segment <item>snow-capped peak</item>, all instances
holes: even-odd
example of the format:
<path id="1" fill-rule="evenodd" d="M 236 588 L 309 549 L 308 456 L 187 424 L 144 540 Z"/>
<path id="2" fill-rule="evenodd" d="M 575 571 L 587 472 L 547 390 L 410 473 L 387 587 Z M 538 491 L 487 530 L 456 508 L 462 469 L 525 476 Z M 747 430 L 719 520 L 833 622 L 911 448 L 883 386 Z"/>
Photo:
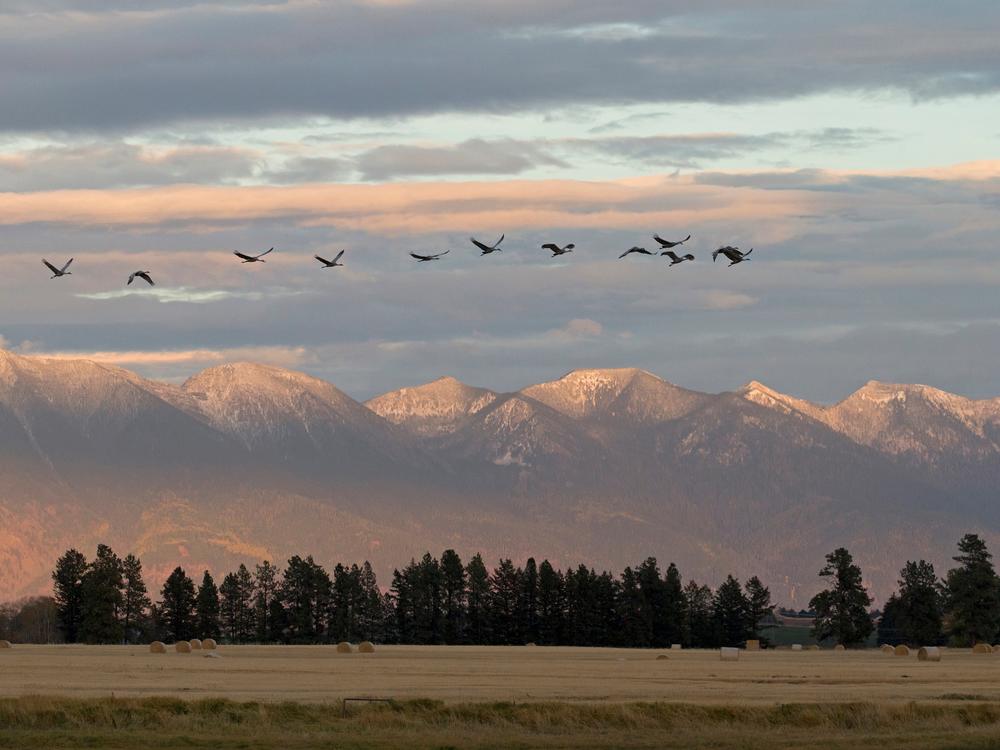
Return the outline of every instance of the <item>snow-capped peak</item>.
<path id="1" fill-rule="evenodd" d="M 430 436 L 452 433 L 466 417 L 478 412 L 493 402 L 497 396 L 493 391 L 469 386 L 450 376 L 446 376 L 428 383 L 413 387 L 407 387 L 381 395 L 366 402 L 367 407 L 383 418 L 421 436 Z"/>

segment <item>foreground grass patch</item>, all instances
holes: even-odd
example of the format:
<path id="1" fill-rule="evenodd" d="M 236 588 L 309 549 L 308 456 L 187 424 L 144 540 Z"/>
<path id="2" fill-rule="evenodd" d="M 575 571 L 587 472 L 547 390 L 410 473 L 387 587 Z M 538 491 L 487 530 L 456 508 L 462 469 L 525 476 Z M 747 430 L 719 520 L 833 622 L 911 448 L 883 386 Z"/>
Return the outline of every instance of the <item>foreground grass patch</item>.
<path id="1" fill-rule="evenodd" d="M 238 702 L 221 699 L 187 701 L 171 698 L 79 699 L 37 696 L 0 700 L 0 748 L 244 748 L 249 749 L 335 747 L 339 748 L 444 747 L 497 748 L 504 747 L 587 748 L 624 747 L 785 748 L 820 745 L 835 748 L 1000 748 L 1000 703 L 965 701 L 926 703 L 875 704 L 871 702 L 758 706 L 720 706 L 657 702 L 643 703 L 481 703 L 447 704 L 439 701 L 421 700 L 366 706 L 351 706 L 344 715 L 342 704 Z"/>

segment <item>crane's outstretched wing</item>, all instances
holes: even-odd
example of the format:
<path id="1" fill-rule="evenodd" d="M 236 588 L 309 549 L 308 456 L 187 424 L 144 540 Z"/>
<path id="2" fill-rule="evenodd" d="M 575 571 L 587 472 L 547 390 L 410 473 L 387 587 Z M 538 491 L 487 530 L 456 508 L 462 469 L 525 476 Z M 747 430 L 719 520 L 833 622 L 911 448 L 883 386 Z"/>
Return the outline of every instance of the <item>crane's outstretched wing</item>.
<path id="1" fill-rule="evenodd" d="M 314 258 L 325 265 L 330 265 L 330 262 L 322 257 L 318 255 L 314 255 Z"/>
<path id="2" fill-rule="evenodd" d="M 253 261 L 257 259 L 253 256 L 248 255 L 234 250 L 234 255 L 246 261 Z"/>
<path id="3" fill-rule="evenodd" d="M 46 260 L 44 258 L 42 261 L 44 265 L 52 271 L 52 273 L 57 275 L 61 273 L 59 269 L 58 269 Z"/>
<path id="4" fill-rule="evenodd" d="M 561 252 L 561 248 L 553 243 L 546 243 L 541 246 L 542 249 L 546 249 L 556 253 Z"/>
<path id="5" fill-rule="evenodd" d="M 341 259 L 345 252 L 345 250 L 341 250 L 335 257 L 332 262 L 335 263 Z"/>
<path id="6" fill-rule="evenodd" d="M 272 252 L 274 249 L 272 246 L 271 248 L 264 252 L 263 252 L 256 256 L 258 259 Z"/>
<path id="7" fill-rule="evenodd" d="M 479 241 L 474 238 L 470 237 L 470 241 L 478 248 L 485 252 L 491 252 L 494 248 L 487 245 Z"/>
<path id="8" fill-rule="evenodd" d="M 151 277 L 145 272 L 140 272 L 134 275 L 138 276 L 137 277 L 141 278 L 147 282 L 151 286 L 155 286 L 155 284 Z"/>
<path id="9" fill-rule="evenodd" d="M 65 273 L 70 266 L 73 262 L 75 258 L 70 258 L 62 268 L 60 272 Z"/>
<path id="10" fill-rule="evenodd" d="M 409 252 L 410 256 L 419 261 L 427 261 L 432 260 L 432 256 L 421 255 L 413 252 Z"/>
<path id="11" fill-rule="evenodd" d="M 676 253 L 671 250 L 668 250 L 661 253 L 661 256 L 667 256 L 673 261 L 677 262 L 681 260 L 676 254 Z"/>

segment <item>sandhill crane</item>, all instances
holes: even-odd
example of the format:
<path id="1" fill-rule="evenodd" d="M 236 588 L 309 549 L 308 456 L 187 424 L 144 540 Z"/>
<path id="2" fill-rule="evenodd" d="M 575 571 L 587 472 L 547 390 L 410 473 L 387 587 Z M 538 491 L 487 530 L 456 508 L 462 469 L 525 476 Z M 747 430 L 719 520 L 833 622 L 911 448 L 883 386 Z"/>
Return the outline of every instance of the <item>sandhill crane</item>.
<path id="1" fill-rule="evenodd" d="M 642 254 L 652 256 L 656 254 L 649 251 L 644 248 L 634 246 L 619 256 L 619 259 L 625 258 L 627 255 L 635 253 L 638 254 Z"/>
<path id="2" fill-rule="evenodd" d="M 471 242 L 482 251 L 480 255 L 485 255 L 501 251 L 500 245 L 504 238 L 503 233 L 498 240 L 491 246 L 485 244 L 477 240 L 473 237 L 469 237 Z"/>
<path id="3" fill-rule="evenodd" d="M 671 260 L 670 267 L 686 261 L 693 261 L 696 257 L 692 254 L 687 254 L 679 257 L 673 250 L 668 250 L 661 253 L 659 255 L 669 257 Z"/>
<path id="4" fill-rule="evenodd" d="M 343 267 L 343 263 L 338 262 L 344 254 L 346 250 L 341 250 L 332 260 L 328 260 L 318 255 L 314 255 L 314 258 L 320 262 L 323 266 L 323 268 Z"/>
<path id="5" fill-rule="evenodd" d="M 43 264 L 54 274 L 49 278 L 55 279 L 67 275 L 71 275 L 71 273 L 67 270 L 72 263 L 74 259 L 70 258 L 62 268 L 57 268 L 46 260 L 42 260 Z"/>
<path id="6" fill-rule="evenodd" d="M 440 253 L 434 254 L 423 255 L 412 252 L 408 254 L 418 262 L 427 262 L 439 260 L 443 256 L 449 253 L 451 250 L 447 250 Z"/>
<path id="7" fill-rule="evenodd" d="M 557 245 L 553 243 L 547 243 L 542 245 L 542 249 L 546 249 L 552 252 L 552 257 L 557 257 L 572 252 L 576 245 L 571 243 L 561 248 Z"/>
<path id="8" fill-rule="evenodd" d="M 740 250 L 736 247 L 728 246 L 723 246 L 712 252 L 713 261 L 714 263 L 719 254 L 723 255 L 730 260 L 729 267 L 750 259 L 748 256 L 753 252 L 753 247 L 745 253 Z"/>
<path id="9" fill-rule="evenodd" d="M 149 271 L 140 270 L 132 273 L 128 278 L 127 285 L 131 285 L 133 281 L 137 278 L 143 279 L 145 281 L 151 286 L 155 285 L 150 275 Z"/>
<path id="10" fill-rule="evenodd" d="M 691 234 L 679 241 L 669 241 L 664 239 L 657 235 L 653 235 L 653 239 L 660 244 L 661 248 L 666 249 L 670 249 L 683 244 L 691 238 Z"/>
<path id="11" fill-rule="evenodd" d="M 242 259 L 243 263 L 267 262 L 262 257 L 272 252 L 274 249 L 273 247 L 257 255 L 249 255 L 234 251 L 234 255 Z"/>

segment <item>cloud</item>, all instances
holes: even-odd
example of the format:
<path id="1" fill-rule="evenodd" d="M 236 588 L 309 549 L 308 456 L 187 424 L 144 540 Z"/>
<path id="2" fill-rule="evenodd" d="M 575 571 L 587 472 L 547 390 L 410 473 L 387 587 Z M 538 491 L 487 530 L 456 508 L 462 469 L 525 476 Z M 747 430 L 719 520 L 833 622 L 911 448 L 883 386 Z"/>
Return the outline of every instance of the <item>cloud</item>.
<path id="1" fill-rule="evenodd" d="M 406 3 L 234 3 L 148 2 L 113 6 L 83 1 L 49 3 L 49 13 L 8 12 L 0 29 L 0 62 L 7 105 L 0 116 L 0 129 L 13 132 L 131 130 L 182 122 L 245 122 L 271 118 L 336 117 L 400 117 L 433 112 L 508 112 L 529 109 L 548 111 L 586 104 L 709 102 L 724 103 L 785 99 L 829 91 L 904 91 L 916 98 L 992 93 L 1000 89 L 994 30 L 1000 21 L 1000 8 L 989 0 L 964 0 L 947 4 L 884 0 L 875 11 L 863 0 L 828 3 L 653 2 L 605 3 L 589 0 L 534 3 L 491 0 L 474 3 L 440 0 Z"/>
<path id="2" fill-rule="evenodd" d="M 110 291 L 76 294 L 80 299 L 99 300 L 114 300 L 132 297 L 153 299 L 162 303 L 180 303 L 203 304 L 232 300 L 243 300 L 258 301 L 269 299 L 302 295 L 305 291 L 285 289 L 273 289 L 266 291 L 243 291 L 196 289 L 185 287 L 154 287 L 149 289 L 139 288 L 129 288 Z"/>
<path id="3" fill-rule="evenodd" d="M 397 177 L 455 175 L 478 175 L 493 174 L 512 175 L 543 166 L 567 167 L 566 163 L 546 152 L 542 145 L 509 139 L 489 141 L 481 139 L 474 139 L 450 146 L 388 145 L 377 147 L 360 155 L 355 162 L 364 180 L 378 181 Z"/>

